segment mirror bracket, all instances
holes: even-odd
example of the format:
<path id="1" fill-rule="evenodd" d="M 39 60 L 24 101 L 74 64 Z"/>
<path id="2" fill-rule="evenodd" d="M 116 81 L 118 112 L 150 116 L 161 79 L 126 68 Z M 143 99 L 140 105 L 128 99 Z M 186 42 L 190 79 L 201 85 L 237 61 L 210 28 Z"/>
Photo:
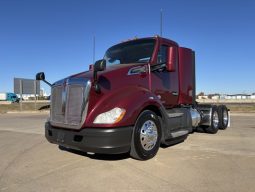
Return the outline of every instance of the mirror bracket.
<path id="1" fill-rule="evenodd" d="M 101 91 L 100 87 L 98 83 L 98 78 L 97 73 L 98 71 L 102 71 L 105 70 L 106 66 L 106 60 L 104 59 L 100 60 L 99 60 L 95 62 L 93 69 L 93 74 L 94 84 L 94 88 L 96 92 L 97 93 L 101 93 Z"/>

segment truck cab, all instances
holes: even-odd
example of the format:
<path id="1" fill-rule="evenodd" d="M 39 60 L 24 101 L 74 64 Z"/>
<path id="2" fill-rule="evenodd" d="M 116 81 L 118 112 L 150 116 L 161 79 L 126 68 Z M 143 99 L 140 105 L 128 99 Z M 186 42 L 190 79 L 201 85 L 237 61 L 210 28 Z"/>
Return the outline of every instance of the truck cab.
<path id="1" fill-rule="evenodd" d="M 157 36 L 153 37 L 132 40 L 120 43 L 109 48 L 102 59 L 96 62 L 90 70 L 64 78 L 51 85 L 51 105 L 49 121 L 45 125 L 45 136 L 49 142 L 62 146 L 87 152 L 115 154 L 128 152 L 134 158 L 144 160 L 154 157 L 161 145 L 168 146 L 177 143 L 186 139 L 189 133 L 194 131 L 198 127 L 202 127 L 207 133 L 215 133 L 220 129 L 224 129 L 228 126 L 229 114 L 226 106 L 202 105 L 196 104 L 195 81 L 195 53 L 192 49 L 181 47 L 174 41 Z M 45 80 L 44 73 L 37 73 L 37 80 Z"/>
<path id="2" fill-rule="evenodd" d="M 7 101 L 11 101 L 13 103 L 17 102 L 18 103 L 19 103 L 19 99 L 17 95 L 14 93 L 7 93 Z"/>
<path id="3" fill-rule="evenodd" d="M 15 93 L 11 93 L 7 92 L 9 93 L 0 93 L 0 101 L 8 101 L 13 103 L 17 102 L 18 104 L 19 100 L 19 99 Z"/>

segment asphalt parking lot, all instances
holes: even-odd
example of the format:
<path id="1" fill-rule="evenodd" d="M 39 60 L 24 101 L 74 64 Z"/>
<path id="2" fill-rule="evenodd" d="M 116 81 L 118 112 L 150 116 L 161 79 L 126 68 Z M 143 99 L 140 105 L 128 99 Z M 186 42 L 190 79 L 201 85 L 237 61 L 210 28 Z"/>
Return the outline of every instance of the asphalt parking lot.
<path id="1" fill-rule="evenodd" d="M 191 191 L 197 192 L 212 191 L 251 192 L 255 191 L 255 114 L 233 114 L 231 117 L 231 127 L 224 131 L 219 131 L 216 135 L 212 135 L 203 133 L 194 133 L 190 135 L 185 142 L 166 148 L 160 148 L 156 157 L 148 161 L 138 161 L 131 158 L 127 155 L 91 155 L 84 153 L 72 152 L 61 150 L 55 145 L 48 143 L 44 137 L 44 123 L 48 115 L 47 113 L 33 113 L 27 114 L 19 113 L 13 114 L 0 114 L 0 191 L 20 191 L 24 192 L 33 191 L 130 191 L 147 191 L 184 192 Z"/>

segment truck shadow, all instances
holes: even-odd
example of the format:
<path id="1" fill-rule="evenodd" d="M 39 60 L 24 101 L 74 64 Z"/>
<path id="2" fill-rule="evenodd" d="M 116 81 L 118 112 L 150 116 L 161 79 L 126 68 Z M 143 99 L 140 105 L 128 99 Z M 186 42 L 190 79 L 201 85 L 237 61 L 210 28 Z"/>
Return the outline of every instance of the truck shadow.
<path id="1" fill-rule="evenodd" d="M 203 127 L 197 127 L 195 131 L 193 132 L 202 133 L 206 133 Z"/>
<path id="2" fill-rule="evenodd" d="M 41 110 L 50 109 L 50 105 L 45 105 L 41 107 L 37 110 Z"/>
<path id="3" fill-rule="evenodd" d="M 65 151 L 78 155 L 86 157 L 91 159 L 107 161 L 118 161 L 123 160 L 129 158 L 130 158 L 130 157 L 129 153 L 119 154 L 89 154 L 85 152 L 73 149 L 66 148 L 62 146 L 59 146 L 59 149 L 63 151 Z"/>

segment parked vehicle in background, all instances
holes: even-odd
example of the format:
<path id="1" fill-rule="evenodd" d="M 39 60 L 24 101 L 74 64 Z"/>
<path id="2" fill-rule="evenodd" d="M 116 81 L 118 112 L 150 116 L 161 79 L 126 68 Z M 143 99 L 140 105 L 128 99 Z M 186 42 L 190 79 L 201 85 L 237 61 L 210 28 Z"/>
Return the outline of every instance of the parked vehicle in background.
<path id="1" fill-rule="evenodd" d="M 88 152 L 117 154 L 129 152 L 133 158 L 144 160 L 154 157 L 161 145 L 168 146 L 185 140 L 189 134 L 199 127 L 208 133 L 215 134 L 220 129 L 226 129 L 229 121 L 229 113 L 226 106 L 204 105 L 196 103 L 195 80 L 195 53 L 192 49 L 181 47 L 174 41 L 157 36 L 149 38 L 137 39 L 121 43 L 113 46 L 107 50 L 103 59 L 96 62 L 88 71 L 73 75 L 58 81 L 51 85 L 51 111 L 49 120 L 45 126 L 45 134 L 49 142 L 62 146 Z M 42 72 L 37 74 L 36 79 L 44 81 L 49 84 L 45 79 L 45 74 Z"/>
<path id="2" fill-rule="evenodd" d="M 15 93 L 0 93 L 0 101 L 9 101 L 13 103 L 17 102 L 18 103 L 20 99 L 19 99 Z"/>

